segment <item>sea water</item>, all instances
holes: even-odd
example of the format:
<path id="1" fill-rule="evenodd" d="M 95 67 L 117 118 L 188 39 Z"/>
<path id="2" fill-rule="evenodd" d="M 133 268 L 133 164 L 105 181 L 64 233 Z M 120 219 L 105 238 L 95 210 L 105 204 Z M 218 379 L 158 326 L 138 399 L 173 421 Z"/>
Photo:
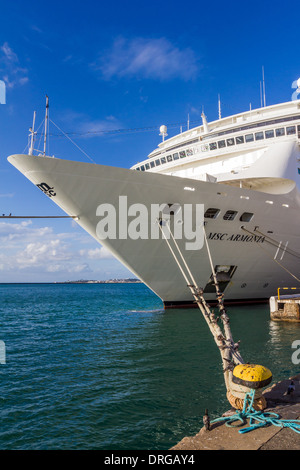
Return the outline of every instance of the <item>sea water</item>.
<path id="1" fill-rule="evenodd" d="M 1 408 L 0 449 L 167 450 L 185 436 L 196 434 L 202 426 L 203 414 L 207 408 L 212 420 L 230 408 L 226 398 L 220 355 L 205 321 L 198 309 L 185 309 L 163 310 L 162 302 L 144 284 L 1 284 L 0 289 L 0 341 L 5 350 L 5 361 L 0 362 L 0 404 Z M 227 308 L 234 340 L 240 340 L 240 351 L 245 361 L 264 365 L 272 371 L 274 382 L 298 373 L 300 366 L 292 362 L 293 342 L 300 339 L 300 324 L 271 322 L 268 305 L 259 306 Z"/>

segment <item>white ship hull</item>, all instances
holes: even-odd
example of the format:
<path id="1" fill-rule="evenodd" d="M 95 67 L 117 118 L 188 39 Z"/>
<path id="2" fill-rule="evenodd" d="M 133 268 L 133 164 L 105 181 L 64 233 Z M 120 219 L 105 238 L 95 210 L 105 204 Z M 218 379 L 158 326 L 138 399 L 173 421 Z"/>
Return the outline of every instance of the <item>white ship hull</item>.
<path id="1" fill-rule="evenodd" d="M 127 196 L 128 204 L 142 203 L 150 210 L 151 204 L 204 204 L 205 208 L 219 208 L 221 216 L 228 210 L 237 211 L 239 215 L 246 212 L 254 214 L 250 222 L 241 222 L 239 216 L 232 220 L 225 220 L 221 217 L 206 220 L 205 230 L 208 238 L 214 265 L 232 267 L 229 272 L 231 278 L 223 284 L 225 302 L 232 303 L 263 302 L 276 293 L 278 286 L 291 287 L 297 284 L 295 276 L 299 278 L 300 219 L 299 215 L 300 203 L 299 187 L 295 183 L 285 194 L 270 194 L 220 183 L 214 183 L 150 172 L 144 172 L 46 157 L 27 155 L 12 155 L 7 160 L 36 185 L 47 184 L 52 190 L 51 199 L 69 215 L 78 217 L 78 223 L 99 242 L 96 230 L 99 218 L 96 214 L 99 204 L 108 203 L 117 207 L 119 203 L 119 196 Z M 193 298 L 179 269 L 164 239 L 140 239 L 134 240 L 128 239 L 108 239 L 99 241 L 105 246 L 128 268 L 162 299 L 166 308 L 193 305 Z M 182 239 L 178 243 L 191 270 L 199 286 L 205 289 L 205 297 L 211 301 L 215 301 L 215 293 L 209 284 L 212 272 L 205 246 L 197 251 L 184 249 L 186 240 Z M 293 143 L 288 150 L 294 163 L 287 171 L 297 172 L 296 160 L 299 153 L 297 144 Z"/>

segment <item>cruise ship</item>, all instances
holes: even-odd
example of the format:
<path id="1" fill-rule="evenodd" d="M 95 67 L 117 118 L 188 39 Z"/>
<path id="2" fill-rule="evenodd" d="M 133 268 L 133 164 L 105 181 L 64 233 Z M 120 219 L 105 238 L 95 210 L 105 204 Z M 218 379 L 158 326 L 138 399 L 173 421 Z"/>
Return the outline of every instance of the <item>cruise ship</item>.
<path id="1" fill-rule="evenodd" d="M 151 213 L 151 206 L 158 205 L 166 215 L 168 226 L 176 230 L 175 223 L 184 223 L 176 215 L 177 208 L 192 207 L 192 217 L 196 220 L 196 207 L 203 206 L 204 228 L 220 289 L 224 293 L 225 304 L 240 304 L 265 302 L 277 292 L 278 287 L 300 287 L 300 151 L 300 100 L 288 102 L 259 108 L 209 122 L 203 112 L 201 124 L 167 139 L 167 126 L 160 127 L 162 140 L 146 159 L 127 169 L 55 158 L 43 154 L 35 155 L 31 148 L 28 155 L 21 154 L 11 155 L 7 160 L 13 165 L 40 190 L 55 203 L 106 248 L 137 277 L 162 299 L 165 308 L 181 308 L 195 305 L 194 299 L 164 237 L 139 236 L 133 237 L 126 236 L 120 217 L 116 219 L 115 235 L 108 238 L 104 224 L 98 224 L 104 214 L 98 206 L 120 208 L 120 201 L 132 208 L 142 205 Z M 216 300 L 212 268 L 205 245 L 194 249 L 188 249 L 188 240 L 185 234 L 177 242 L 186 263 L 209 303 L 213 304 Z M 163 217 L 156 222 L 162 223 Z"/>

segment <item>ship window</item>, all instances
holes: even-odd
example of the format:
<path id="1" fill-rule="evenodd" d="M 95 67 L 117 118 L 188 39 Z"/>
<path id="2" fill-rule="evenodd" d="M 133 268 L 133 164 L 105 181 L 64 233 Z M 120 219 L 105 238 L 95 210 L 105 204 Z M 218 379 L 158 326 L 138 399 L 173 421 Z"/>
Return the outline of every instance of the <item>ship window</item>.
<path id="1" fill-rule="evenodd" d="M 256 133 L 255 134 L 255 140 L 260 140 L 264 139 L 264 135 L 263 132 L 258 132 Z"/>
<path id="2" fill-rule="evenodd" d="M 186 156 L 185 151 L 180 151 L 179 154 L 180 158 L 185 158 Z"/>
<path id="3" fill-rule="evenodd" d="M 162 157 L 161 160 L 162 165 L 163 164 L 166 163 L 166 157 Z"/>
<path id="4" fill-rule="evenodd" d="M 274 130 L 267 130 L 269 131 L 265 131 L 265 137 L 266 139 L 271 138 L 275 137 L 274 136 Z"/>
<path id="5" fill-rule="evenodd" d="M 300 138 L 300 125 L 297 126 L 298 134 L 298 138 Z"/>
<path id="6" fill-rule="evenodd" d="M 236 144 L 240 144 L 244 143 L 244 136 L 240 136 L 236 137 Z"/>
<path id="7" fill-rule="evenodd" d="M 245 135 L 245 140 L 246 142 L 250 142 L 254 141 L 254 137 L 253 134 L 249 134 Z"/>
<path id="8" fill-rule="evenodd" d="M 149 170 L 150 169 L 150 165 L 151 164 L 147 163 L 145 165 L 146 170 Z"/>
<path id="9" fill-rule="evenodd" d="M 210 150 L 214 150 L 217 149 L 217 144 L 218 143 L 214 142 L 209 144 Z"/>
<path id="10" fill-rule="evenodd" d="M 155 162 L 153 161 L 150 162 L 150 166 L 152 169 L 155 165 Z"/>
<path id="11" fill-rule="evenodd" d="M 235 217 L 237 213 L 237 211 L 229 210 L 224 214 L 223 219 L 226 220 L 234 220 Z"/>
<path id="12" fill-rule="evenodd" d="M 136 170 L 139 171 L 140 171 L 140 167 L 137 167 Z"/>
<path id="13" fill-rule="evenodd" d="M 215 136 L 223 136 L 234 132 L 238 132 L 252 129 L 260 127 L 277 125 L 277 124 L 285 122 L 298 120 L 300 119 L 300 115 L 294 115 L 296 116 L 291 116 L 283 118 L 264 121 L 253 124 L 248 125 L 239 127 L 216 133 Z M 210 139 L 210 136 L 205 137 Z"/>
<path id="14" fill-rule="evenodd" d="M 233 138 L 229 138 L 228 140 L 227 138 L 227 146 L 231 146 L 235 144 L 234 139 Z"/>
<path id="15" fill-rule="evenodd" d="M 220 212 L 220 210 L 215 208 L 210 208 L 208 209 L 207 209 L 204 215 L 205 218 L 215 219 L 218 215 Z"/>
<path id="16" fill-rule="evenodd" d="M 171 162 L 173 160 L 172 155 L 169 155 L 166 157 L 168 162 Z"/>
<path id="17" fill-rule="evenodd" d="M 186 155 L 189 156 L 193 155 L 193 150 L 191 149 L 187 149 L 186 151 Z"/>
<path id="18" fill-rule="evenodd" d="M 253 213 L 245 212 L 241 215 L 240 220 L 240 221 L 245 222 L 250 222 L 252 219 L 254 214 Z"/>
<path id="19" fill-rule="evenodd" d="M 277 137 L 285 135 L 285 129 L 283 128 L 279 128 L 275 130 L 276 136 Z"/>
<path id="20" fill-rule="evenodd" d="M 218 148 L 222 148 L 226 147 L 226 145 L 225 140 L 222 140 L 218 142 Z"/>
<path id="21" fill-rule="evenodd" d="M 291 135 L 296 133 L 296 131 L 295 126 L 290 126 L 286 128 L 286 131 L 287 135 Z"/>
<path id="22" fill-rule="evenodd" d="M 145 168 L 143 164 L 141 167 L 141 171 L 145 171 Z"/>
<path id="23" fill-rule="evenodd" d="M 155 160 L 156 167 L 157 166 L 159 166 L 161 164 L 160 159 L 159 159 Z"/>
<path id="24" fill-rule="evenodd" d="M 173 154 L 173 159 L 175 160 L 179 159 L 179 157 L 178 153 L 174 153 L 176 154 Z"/>
<path id="25" fill-rule="evenodd" d="M 201 146 L 201 151 L 204 151 L 202 152 L 207 151 L 208 151 L 209 147 L 208 148 L 208 144 L 205 144 Z"/>

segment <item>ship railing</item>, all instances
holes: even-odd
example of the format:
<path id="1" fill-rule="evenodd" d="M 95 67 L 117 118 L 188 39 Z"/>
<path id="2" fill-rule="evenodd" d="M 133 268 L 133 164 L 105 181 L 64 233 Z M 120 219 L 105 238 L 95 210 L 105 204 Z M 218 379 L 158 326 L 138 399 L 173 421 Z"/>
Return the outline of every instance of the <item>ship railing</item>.
<path id="1" fill-rule="evenodd" d="M 280 290 L 300 290 L 300 287 L 280 287 L 277 289 L 277 293 L 278 301 L 280 300 Z"/>

